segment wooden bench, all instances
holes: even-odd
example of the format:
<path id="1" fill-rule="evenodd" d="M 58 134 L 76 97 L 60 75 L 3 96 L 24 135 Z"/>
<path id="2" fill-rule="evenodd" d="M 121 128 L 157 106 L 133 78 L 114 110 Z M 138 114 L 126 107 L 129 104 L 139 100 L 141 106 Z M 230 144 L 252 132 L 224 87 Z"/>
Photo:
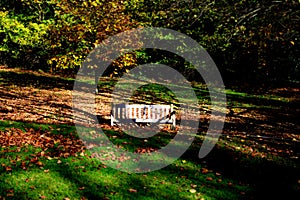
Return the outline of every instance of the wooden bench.
<path id="1" fill-rule="evenodd" d="M 111 126 L 113 126 L 115 122 L 125 121 L 128 120 L 132 120 L 137 123 L 153 123 L 168 124 L 172 124 L 172 128 L 175 128 L 176 124 L 176 118 L 172 103 L 171 105 L 155 105 L 133 104 L 118 104 L 112 106 L 111 119 Z"/>

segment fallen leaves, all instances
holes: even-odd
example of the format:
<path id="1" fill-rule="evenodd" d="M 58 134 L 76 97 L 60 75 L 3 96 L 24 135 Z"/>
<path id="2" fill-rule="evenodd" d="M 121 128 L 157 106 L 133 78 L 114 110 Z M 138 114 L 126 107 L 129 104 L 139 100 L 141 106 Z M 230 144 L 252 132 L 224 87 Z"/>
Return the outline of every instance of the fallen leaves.
<path id="1" fill-rule="evenodd" d="M 35 164 L 41 167 L 43 166 L 43 163 L 39 161 Z"/>
<path id="2" fill-rule="evenodd" d="M 79 187 L 78 190 L 84 190 L 86 188 L 83 186 L 81 187 Z"/>
<path id="3" fill-rule="evenodd" d="M 208 181 L 212 181 L 214 179 L 211 177 L 207 177 L 206 180 Z"/>
<path id="4" fill-rule="evenodd" d="M 147 153 L 157 152 L 159 150 L 156 148 L 146 147 L 144 148 L 137 148 L 135 152 L 136 153 L 142 154 Z"/>
<path id="5" fill-rule="evenodd" d="M 46 130 L 37 130 L 30 128 L 23 130 L 16 128 L 9 128 L 4 131 L 0 131 L 0 147 L 2 147 L 0 153 L 18 153 L 22 151 L 22 153 L 28 152 L 28 146 L 32 146 L 36 148 L 40 148 L 41 151 L 33 153 L 28 156 L 24 157 L 17 156 L 9 161 L 11 165 L 1 164 L 5 171 L 10 172 L 14 170 L 14 166 L 19 166 L 22 170 L 27 170 L 28 166 L 36 165 L 41 168 L 44 166 L 43 159 L 40 158 L 45 158 L 49 160 L 57 159 L 57 164 L 61 164 L 63 162 L 58 158 L 67 158 L 71 156 L 77 156 L 77 154 L 84 156 L 85 147 L 80 139 L 76 138 L 71 134 L 67 137 L 59 134 L 53 134 Z M 14 146 L 14 149 L 9 147 Z"/>
<path id="6" fill-rule="evenodd" d="M 14 197 L 14 190 L 13 189 L 9 189 L 8 191 L 7 189 L 7 192 L 6 196 L 9 197 Z"/>
<path id="7" fill-rule="evenodd" d="M 61 89 L 60 88 L 46 89 L 32 87 L 29 85 L 23 85 L 23 81 L 17 80 L 15 81 L 19 82 L 14 84 L 21 84 L 21 87 L 17 87 L 14 85 L 5 85 L 4 87 L 0 87 L 1 98 L 0 99 L 0 120 L 6 120 L 21 121 L 43 123 L 72 123 L 72 95 L 71 90 Z"/>
<path id="8" fill-rule="evenodd" d="M 198 192 L 194 189 L 190 189 L 189 192 L 191 193 L 195 193 Z"/>
<path id="9" fill-rule="evenodd" d="M 5 169 L 8 173 L 9 172 L 13 170 L 12 169 L 10 166 L 6 166 Z"/>
<path id="10" fill-rule="evenodd" d="M 130 188 L 129 191 L 129 192 L 133 193 L 137 193 L 137 190 L 135 189 Z"/>
<path id="11" fill-rule="evenodd" d="M 201 171 L 202 174 L 206 174 L 210 171 L 208 169 L 204 168 L 202 168 Z"/>
<path id="12" fill-rule="evenodd" d="M 13 197 L 14 195 L 14 193 L 7 193 L 6 196 L 9 197 Z"/>
<path id="13" fill-rule="evenodd" d="M 228 182 L 228 184 L 226 184 L 230 187 L 234 185 L 233 184 L 232 182 Z"/>
<path id="14" fill-rule="evenodd" d="M 44 165 L 39 161 L 39 157 L 45 157 L 50 160 L 53 159 L 50 157 L 62 157 L 66 158 L 71 156 L 75 156 L 78 152 L 80 155 L 84 155 L 85 148 L 81 140 L 74 137 L 74 136 L 70 135 L 70 137 L 66 137 L 62 135 L 58 134 L 53 134 L 48 131 L 37 130 L 30 128 L 25 129 L 25 131 L 17 128 L 11 128 L 4 131 L 0 131 L 0 147 L 1 145 L 5 154 L 5 147 L 11 147 L 9 146 L 19 147 L 14 151 L 20 151 L 20 147 L 25 147 L 29 145 L 43 149 L 35 155 L 31 155 L 33 158 L 29 162 L 34 163 L 40 166 Z"/>

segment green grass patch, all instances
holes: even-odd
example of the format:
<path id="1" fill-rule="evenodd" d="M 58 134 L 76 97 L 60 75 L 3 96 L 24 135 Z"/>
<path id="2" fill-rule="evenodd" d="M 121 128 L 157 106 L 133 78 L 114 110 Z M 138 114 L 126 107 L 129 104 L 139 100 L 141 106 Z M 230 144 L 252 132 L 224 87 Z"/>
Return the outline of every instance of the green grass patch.
<path id="1" fill-rule="evenodd" d="M 243 146 L 247 141 L 221 139 L 213 152 L 207 157 L 205 162 L 198 159 L 197 155 L 204 135 L 199 135 L 186 153 L 171 165 L 160 170 L 147 173 L 138 174 L 121 172 L 104 165 L 98 160 L 90 157 L 88 152 L 84 156 L 80 155 L 68 157 L 55 158 L 39 157 L 40 166 L 30 161 L 42 150 L 31 146 L 19 148 L 14 147 L 6 148 L 0 148 L 0 176 L 1 180 L 0 187 L 0 196 L 10 199 L 38 199 L 46 197 L 46 199 L 78 199 L 82 198 L 91 199 L 199 199 L 245 199 L 257 197 L 257 191 L 261 192 L 256 183 L 257 179 L 268 170 L 278 173 L 282 170 L 289 170 L 277 175 L 278 182 L 290 180 L 290 175 L 293 171 L 292 164 L 271 156 L 264 158 L 250 156 L 243 150 Z M 142 140 L 134 140 L 128 136 L 109 130 L 104 131 L 114 144 L 123 145 L 125 149 L 133 151 L 138 147 L 145 147 L 145 145 L 160 147 L 157 142 L 164 139 L 167 144 L 173 134 L 163 133 L 158 137 L 148 138 L 147 144 Z M 45 130 L 49 130 L 54 134 L 65 132 L 64 134 L 72 133 L 75 129 L 70 126 L 41 126 Z M 0 124 L 7 127 L 34 128 L 38 131 L 41 127 L 37 124 L 29 124 L 5 121 Z M 258 181 L 274 185 L 267 180 L 261 179 Z M 296 188 L 298 183 L 289 183 L 289 186 Z M 282 192 L 289 191 L 284 188 Z M 270 178 L 268 174 L 265 178 Z M 22 169 L 24 164 L 26 168 Z"/>
<path id="2" fill-rule="evenodd" d="M 164 169 L 146 174 L 129 174 L 112 169 L 101 164 L 98 160 L 84 157 L 71 157 L 66 159 L 64 158 L 50 160 L 44 159 L 40 159 L 44 164 L 41 168 L 35 165 L 31 166 L 26 170 L 19 169 L 16 165 L 10 172 L 1 172 L 0 196 L 10 199 L 39 199 L 43 196 L 49 199 L 65 199 L 63 198 L 78 199 L 84 197 L 88 199 L 102 199 L 104 198 L 115 199 L 197 199 L 201 198 L 208 199 L 238 199 L 242 191 L 246 192 L 250 189 L 245 186 L 241 186 L 235 181 L 224 177 L 219 183 L 220 177 L 211 172 L 202 175 L 200 165 L 187 160 L 179 160 L 168 167 Z M 3 162 L 8 159 L 2 158 L 0 162 Z"/>

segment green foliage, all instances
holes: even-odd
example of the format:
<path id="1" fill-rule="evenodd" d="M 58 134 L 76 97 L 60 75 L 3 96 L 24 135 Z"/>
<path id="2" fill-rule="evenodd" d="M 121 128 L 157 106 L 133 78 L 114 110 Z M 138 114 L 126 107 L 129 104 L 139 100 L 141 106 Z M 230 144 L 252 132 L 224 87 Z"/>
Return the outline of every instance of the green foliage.
<path id="1" fill-rule="evenodd" d="M 24 20 L 23 15 L 14 15 L 8 11 L 0 11 L 0 34 L 3 39 L 3 41 L 0 46 L 1 57 L 1 61 L 5 63 L 12 64 L 11 61 L 20 61 L 15 63 L 16 64 L 24 65 L 24 64 L 28 67 L 32 67 L 40 62 L 39 60 L 45 55 L 46 48 L 45 37 L 49 28 L 50 20 L 46 20 L 42 23 L 38 23 Z M 17 67 L 22 67 L 21 65 Z"/>
<path id="2" fill-rule="evenodd" d="M 91 0 L 87 1 L 63 0 L 62 1 L 54 0 L 56 6 L 54 9 L 54 14 L 55 22 L 51 28 L 51 32 L 49 34 L 51 45 L 52 55 L 48 63 L 59 68 L 78 68 L 84 59 L 93 48 L 103 40 L 110 36 L 128 29 L 133 26 L 128 16 L 124 12 L 124 8 L 123 1 Z"/>
<path id="3" fill-rule="evenodd" d="M 232 75 L 232 71 L 235 78 L 248 78 L 253 80 L 262 78 L 273 79 L 300 79 L 296 74 L 299 74 L 299 41 L 300 19 L 299 14 L 300 2 L 295 0 L 291 1 L 259 1 L 255 0 L 223 1 L 205 0 L 207 1 L 155 1 L 157 0 L 149 1 L 131 0 L 127 2 L 127 9 L 141 25 L 150 26 L 167 27 L 187 34 L 200 43 L 211 54 L 224 75 Z"/>
<path id="4" fill-rule="evenodd" d="M 299 57 L 300 25 L 300 2 L 296 0 L 287 1 L 283 0 L 277 1 L 268 0 L 264 1 L 251 0 L 223 1 L 210 0 L 198 1 L 184 0 L 180 1 L 172 0 L 153 0 L 149 1 L 141 0 L 115 0 L 111 1 L 105 0 L 90 0 L 86 1 L 70 0 L 3 0 L 0 4 L 0 35 L 3 41 L 0 45 L 1 59 L 1 64 L 20 66 L 27 62 L 29 68 L 34 66 L 48 68 L 53 71 L 59 71 L 63 69 L 70 69 L 74 74 L 84 59 L 97 44 L 112 35 L 139 26 L 150 26 L 170 28 L 188 34 L 207 50 L 216 62 L 223 75 L 231 80 L 238 77 L 253 80 L 257 79 L 278 80 L 299 80 L 299 70 L 300 62 Z M 166 54 L 155 53 L 150 56 L 149 52 L 143 50 L 137 54 L 137 52 L 121 57 L 111 66 L 115 67 L 108 73 L 112 75 L 119 75 L 134 66 L 137 60 L 144 63 L 149 60 L 167 64 L 175 62 L 174 66 L 182 71 L 190 69 L 190 76 L 194 73 L 188 64 L 181 61 L 176 61 L 177 58 Z"/>
<path id="5" fill-rule="evenodd" d="M 1 9 L 1 25 L 0 30 L 4 40 L 0 47 L 1 55 L 1 64 L 5 64 L 12 66 L 20 65 L 34 60 L 30 55 L 36 56 L 44 61 L 42 65 L 48 65 L 49 71 L 59 71 L 62 69 L 67 69 L 76 70 L 91 50 L 104 39 L 109 36 L 128 29 L 134 26 L 127 14 L 124 13 L 124 8 L 123 1 L 91 0 L 87 1 L 63 0 L 50 0 L 46 1 L 36 0 L 16 0 L 14 1 L 4 1 L 0 3 Z M 120 67 L 129 65 L 135 61 L 134 55 L 125 55 Z M 27 60 L 22 57 L 28 57 Z M 13 62 L 10 58 L 14 58 Z"/>

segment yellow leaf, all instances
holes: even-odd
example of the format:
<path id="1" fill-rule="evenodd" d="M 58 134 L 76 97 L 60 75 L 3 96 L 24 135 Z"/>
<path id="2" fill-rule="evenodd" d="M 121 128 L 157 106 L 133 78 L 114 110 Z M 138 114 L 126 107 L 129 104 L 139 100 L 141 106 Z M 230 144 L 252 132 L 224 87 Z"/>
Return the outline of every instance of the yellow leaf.
<path id="1" fill-rule="evenodd" d="M 92 6 L 96 7 L 97 6 L 97 2 L 94 1 L 90 4 L 92 4 Z"/>
<path id="2" fill-rule="evenodd" d="M 192 193 L 196 193 L 196 191 L 197 190 L 193 189 L 188 190 Z"/>

